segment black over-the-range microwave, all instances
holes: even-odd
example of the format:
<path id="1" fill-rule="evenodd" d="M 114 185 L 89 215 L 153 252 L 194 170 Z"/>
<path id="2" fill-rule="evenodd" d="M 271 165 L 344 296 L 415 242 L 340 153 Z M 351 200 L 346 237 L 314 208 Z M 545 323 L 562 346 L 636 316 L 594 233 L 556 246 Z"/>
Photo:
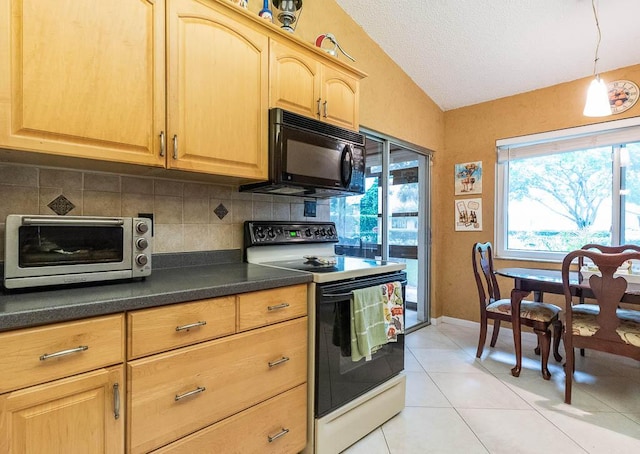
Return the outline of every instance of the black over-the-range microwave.
<path id="1" fill-rule="evenodd" d="M 269 180 L 265 182 L 243 185 L 241 191 L 319 198 L 364 194 L 365 167 L 365 138 L 363 134 L 341 128 L 296 114 L 279 108 L 269 110 Z"/>

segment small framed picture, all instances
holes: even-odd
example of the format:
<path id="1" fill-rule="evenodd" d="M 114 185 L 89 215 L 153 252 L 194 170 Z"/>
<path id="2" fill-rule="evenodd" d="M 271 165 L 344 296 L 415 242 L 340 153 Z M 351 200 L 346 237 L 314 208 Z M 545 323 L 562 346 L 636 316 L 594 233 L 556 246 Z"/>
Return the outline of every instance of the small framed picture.
<path id="1" fill-rule="evenodd" d="M 455 231 L 482 231 L 482 198 L 472 198 L 470 199 L 463 199 L 455 200 Z"/>
<path id="2" fill-rule="evenodd" d="M 475 162 L 470 162 L 458 164 L 455 164 L 455 173 L 454 177 L 455 185 L 455 195 L 480 194 L 482 193 L 482 161 L 477 161 Z"/>

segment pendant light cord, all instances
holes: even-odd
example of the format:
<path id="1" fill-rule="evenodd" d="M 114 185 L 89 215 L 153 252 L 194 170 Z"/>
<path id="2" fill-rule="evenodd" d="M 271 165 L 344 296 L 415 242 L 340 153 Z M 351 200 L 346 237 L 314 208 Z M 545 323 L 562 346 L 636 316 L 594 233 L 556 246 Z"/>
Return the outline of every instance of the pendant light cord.
<path id="1" fill-rule="evenodd" d="M 592 0 L 592 6 L 596 25 L 598 34 L 598 38 L 595 52 L 594 67 L 594 74 L 597 78 L 597 63 L 599 58 L 598 55 L 599 48 L 601 40 L 601 29 L 600 29 L 595 0 Z"/>

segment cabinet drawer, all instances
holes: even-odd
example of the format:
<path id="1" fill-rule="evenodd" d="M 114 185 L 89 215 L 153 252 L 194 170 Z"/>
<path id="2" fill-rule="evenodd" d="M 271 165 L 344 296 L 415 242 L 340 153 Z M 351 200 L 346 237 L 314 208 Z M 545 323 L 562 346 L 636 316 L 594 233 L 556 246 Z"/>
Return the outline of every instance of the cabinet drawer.
<path id="1" fill-rule="evenodd" d="M 195 302 L 142 310 L 129 313 L 127 319 L 129 336 L 128 341 L 128 358 L 136 358 L 211 339 L 234 333 L 236 316 L 234 296 L 203 300 Z"/>
<path id="2" fill-rule="evenodd" d="M 202 343 L 130 362 L 128 368 L 129 447 L 132 454 L 152 450 L 209 425 L 287 390 L 306 382 L 307 364 L 307 318 L 303 317 L 256 330 Z"/>
<path id="3" fill-rule="evenodd" d="M 8 332 L 0 334 L 0 367 L 3 377 L 0 383 L 0 393 L 68 376 L 122 362 L 124 358 L 123 315 L 109 316 Z"/>
<path id="4" fill-rule="evenodd" d="M 283 454 L 300 452 L 306 446 L 306 412 L 307 386 L 304 384 L 271 399 L 175 442 L 154 452 L 154 454 L 216 454 L 221 452 L 221 446 L 226 447 L 224 451 L 230 454 L 265 453 L 274 453 Z"/>
<path id="5" fill-rule="evenodd" d="M 242 331 L 297 317 L 303 316 L 307 314 L 307 284 L 298 285 L 267 290 L 242 294 L 238 295 L 238 313 L 239 311 L 238 331 Z"/>

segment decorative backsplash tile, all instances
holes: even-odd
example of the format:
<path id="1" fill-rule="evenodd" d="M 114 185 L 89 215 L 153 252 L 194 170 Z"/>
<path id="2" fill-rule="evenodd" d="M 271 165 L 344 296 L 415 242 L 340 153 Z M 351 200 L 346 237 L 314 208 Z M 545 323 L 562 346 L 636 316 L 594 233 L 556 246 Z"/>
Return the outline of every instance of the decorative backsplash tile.
<path id="1" fill-rule="evenodd" d="M 228 211 L 226 207 L 221 203 L 215 208 L 214 212 L 221 221 L 228 213 Z"/>
<path id="2" fill-rule="evenodd" d="M 67 214 L 76 207 L 76 206 L 63 195 L 59 195 L 47 205 L 49 208 L 57 214 L 63 216 Z"/>
<path id="3" fill-rule="evenodd" d="M 246 220 L 258 219 L 267 220 L 303 220 L 303 199 L 285 196 L 276 196 L 237 192 L 237 187 L 215 184 L 106 173 L 85 172 L 67 169 L 41 168 L 12 164 L 0 164 L 0 235 L 0 261 L 4 253 L 4 222 L 8 214 L 44 214 L 118 216 L 136 216 L 140 213 L 154 213 L 154 253 L 163 253 L 241 249 L 243 245 L 243 225 Z M 317 217 L 308 220 L 322 221 L 329 220 L 329 201 L 318 200 Z"/>

